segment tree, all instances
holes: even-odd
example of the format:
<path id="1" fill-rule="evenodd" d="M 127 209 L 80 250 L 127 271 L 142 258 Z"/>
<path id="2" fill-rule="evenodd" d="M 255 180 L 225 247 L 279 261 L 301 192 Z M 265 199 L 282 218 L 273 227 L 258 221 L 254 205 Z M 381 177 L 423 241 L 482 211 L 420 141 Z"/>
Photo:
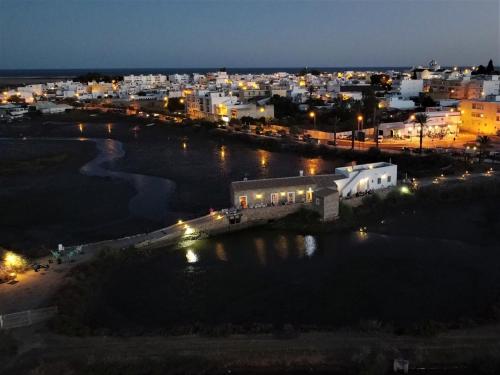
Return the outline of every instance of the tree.
<path id="1" fill-rule="evenodd" d="M 483 159 L 487 151 L 491 146 L 491 141 L 490 137 L 489 137 L 485 135 L 481 136 L 477 136 L 476 142 L 479 148 L 479 161 L 481 162 Z"/>
<path id="2" fill-rule="evenodd" d="M 424 127 L 428 119 L 427 115 L 424 113 L 419 113 L 415 116 L 415 120 L 420 124 L 419 141 L 419 153 L 422 154 L 422 150 L 423 136 Z"/>
<path id="3" fill-rule="evenodd" d="M 495 70 L 492 59 L 490 59 L 486 68 L 486 72 L 487 74 L 491 74 L 495 72 Z"/>
<path id="4" fill-rule="evenodd" d="M 291 126 L 289 132 L 290 130 L 290 134 L 295 135 L 301 134 L 302 133 L 302 129 L 296 126 Z"/>
<path id="5" fill-rule="evenodd" d="M 385 74 L 374 74 L 370 76 L 370 81 L 372 86 L 380 86 L 384 88 L 386 90 L 390 90 L 392 86 L 392 81 L 389 75 Z"/>
<path id="6" fill-rule="evenodd" d="M 336 145 L 337 133 L 337 126 L 340 121 L 340 118 L 337 116 L 335 116 L 328 119 L 329 124 L 332 126 L 332 130 L 334 137 L 334 145 Z"/>

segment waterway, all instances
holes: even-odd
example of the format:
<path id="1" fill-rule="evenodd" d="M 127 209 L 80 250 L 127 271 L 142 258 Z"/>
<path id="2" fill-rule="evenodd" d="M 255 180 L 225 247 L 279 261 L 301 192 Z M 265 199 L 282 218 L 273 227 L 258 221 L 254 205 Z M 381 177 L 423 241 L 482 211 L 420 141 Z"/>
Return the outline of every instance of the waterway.
<path id="1" fill-rule="evenodd" d="M 500 286 L 497 274 L 498 255 L 493 246 L 481 246 L 454 240 L 412 236 L 385 235 L 372 232 L 339 234 L 300 234 L 282 230 L 274 231 L 262 228 L 197 241 L 181 243 L 176 246 L 157 251 L 149 256 L 140 255 L 120 265 L 110 272 L 103 288 L 102 300 L 92 302 L 107 305 L 93 318 L 99 327 L 120 327 L 169 328 L 199 323 L 211 326 L 221 324 L 264 324 L 289 323 L 301 326 L 328 327 L 359 324 L 362 320 L 373 320 L 407 327 L 426 320 L 449 321 L 467 317 L 475 318 L 482 315 L 495 300 Z"/>
<path id="2" fill-rule="evenodd" d="M 113 163 L 125 155 L 125 151 L 123 143 L 119 141 L 111 139 L 89 139 L 95 143 L 99 153 L 95 158 L 83 166 L 80 170 L 82 174 L 90 176 L 109 177 L 121 179 L 131 184 L 138 193 L 128 202 L 130 213 L 138 217 L 148 219 L 153 221 L 162 222 L 165 218 L 169 208 L 169 203 L 175 189 L 175 183 L 165 178 L 150 176 L 134 173 L 121 172 L 113 170 Z M 102 165 L 106 163 L 106 168 Z"/>

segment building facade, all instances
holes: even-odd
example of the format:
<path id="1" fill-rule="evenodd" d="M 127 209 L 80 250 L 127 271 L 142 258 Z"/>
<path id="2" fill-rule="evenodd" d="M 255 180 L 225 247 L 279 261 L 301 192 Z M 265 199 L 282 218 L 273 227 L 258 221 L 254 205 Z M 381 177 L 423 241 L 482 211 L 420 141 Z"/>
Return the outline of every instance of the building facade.
<path id="1" fill-rule="evenodd" d="M 375 163 L 336 168 L 334 174 L 307 176 L 300 175 L 293 177 L 237 181 L 232 183 L 230 187 L 230 197 L 232 206 L 244 209 L 265 207 L 299 203 L 312 203 L 315 192 L 326 189 L 337 191 L 340 198 L 345 198 L 369 191 L 387 188 L 397 184 L 397 166 L 390 163 L 380 162 Z"/>
<path id="2" fill-rule="evenodd" d="M 460 108 L 462 123 L 462 128 L 466 131 L 480 135 L 497 135 L 500 131 L 500 96 L 494 96 L 496 97 L 491 97 L 481 100 L 465 100 L 460 102 Z"/>

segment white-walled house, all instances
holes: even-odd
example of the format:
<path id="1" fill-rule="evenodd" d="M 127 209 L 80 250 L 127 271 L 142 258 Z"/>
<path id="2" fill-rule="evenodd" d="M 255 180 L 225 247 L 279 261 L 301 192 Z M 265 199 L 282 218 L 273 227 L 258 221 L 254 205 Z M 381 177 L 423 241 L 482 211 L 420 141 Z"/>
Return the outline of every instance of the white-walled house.
<path id="1" fill-rule="evenodd" d="M 389 98 L 388 103 L 388 107 L 391 108 L 403 110 L 412 109 L 416 108 L 415 107 L 415 102 L 412 100 L 406 99 L 402 97 L 398 96 L 393 96 Z"/>
<path id="2" fill-rule="evenodd" d="M 299 203 L 311 203 L 315 192 L 324 189 L 331 189 L 338 192 L 340 198 L 345 198 L 369 191 L 383 189 L 397 185 L 397 165 L 384 162 L 373 163 L 336 168 L 334 174 L 314 175 L 304 176 L 301 172 L 298 176 L 279 178 L 237 181 L 230 185 L 231 202 L 234 207 L 245 208 L 253 208 L 275 206 Z"/>
<path id="3" fill-rule="evenodd" d="M 397 185 L 397 165 L 385 162 L 377 162 L 379 163 L 374 163 L 335 168 L 335 175 L 340 175 L 345 177 L 341 178 L 335 180 L 339 193 L 340 197 L 346 197 L 355 195 L 356 193 L 363 192 L 370 190 L 377 190 Z"/>
<path id="4" fill-rule="evenodd" d="M 409 79 L 405 79 L 400 82 L 400 92 L 401 96 L 405 98 L 418 97 L 420 93 L 422 93 L 424 89 L 424 81 L 423 79 L 413 80 Z"/>

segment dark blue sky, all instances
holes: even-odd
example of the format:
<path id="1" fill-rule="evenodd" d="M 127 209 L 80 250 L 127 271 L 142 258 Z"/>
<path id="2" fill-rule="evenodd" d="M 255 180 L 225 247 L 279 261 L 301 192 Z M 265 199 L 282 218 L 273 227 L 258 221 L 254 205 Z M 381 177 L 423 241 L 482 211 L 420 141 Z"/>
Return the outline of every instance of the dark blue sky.
<path id="1" fill-rule="evenodd" d="M 407 66 L 425 63 L 434 58 L 444 65 L 463 65 L 486 64 L 490 57 L 500 62 L 499 32 L 500 14 L 498 0 L 235 0 L 0 0 L 0 69 L 45 68 L 196 67 L 286 67 L 309 66 Z"/>

